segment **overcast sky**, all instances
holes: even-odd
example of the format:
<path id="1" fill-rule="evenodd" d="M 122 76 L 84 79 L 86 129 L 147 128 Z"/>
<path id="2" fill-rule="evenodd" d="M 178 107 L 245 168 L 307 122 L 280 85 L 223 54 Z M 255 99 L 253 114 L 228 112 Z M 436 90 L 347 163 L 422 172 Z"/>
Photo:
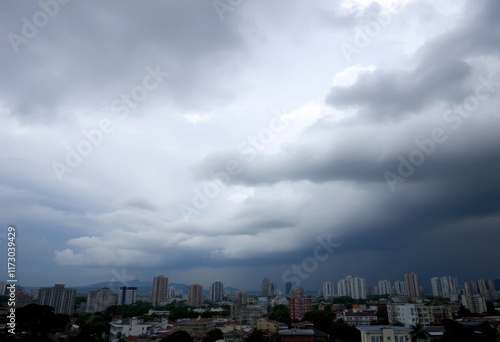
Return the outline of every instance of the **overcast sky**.
<path id="1" fill-rule="evenodd" d="M 17 228 L 17 270 L 19 283 L 29 286 L 58 284 L 81 285 L 130 277 L 149 282 L 154 275 L 165 274 L 172 282 L 209 284 L 216 281 L 241 289 L 256 289 L 266 274 L 282 289 L 285 279 L 308 289 L 318 289 L 323 281 L 336 281 L 348 275 L 365 277 L 371 285 L 380 279 L 400 280 L 407 271 L 420 274 L 426 287 L 430 276 L 454 275 L 461 281 L 499 277 L 500 204 L 500 21 L 500 2 L 495 0 L 463 1 L 400 0 L 278 1 L 221 0 L 211 1 L 43 1 L 0 3 L 0 203 L 1 251 L 6 255 L 6 229 L 11 224 Z M 7 278 L 4 262 L 0 279 Z"/>

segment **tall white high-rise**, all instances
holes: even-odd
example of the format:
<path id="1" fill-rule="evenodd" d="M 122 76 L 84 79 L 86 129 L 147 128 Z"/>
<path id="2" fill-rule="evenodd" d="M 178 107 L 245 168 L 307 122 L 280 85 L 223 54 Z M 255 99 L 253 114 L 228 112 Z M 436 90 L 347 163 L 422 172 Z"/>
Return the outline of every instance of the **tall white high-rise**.
<path id="1" fill-rule="evenodd" d="M 443 276 L 441 277 L 435 277 L 431 278 L 431 281 L 433 296 L 437 297 L 450 298 L 456 297 L 457 293 L 455 279 L 449 276 Z"/>
<path id="2" fill-rule="evenodd" d="M 388 280 L 381 280 L 379 281 L 378 282 L 378 287 L 377 285 L 378 294 L 381 295 L 386 295 L 386 294 L 390 295 L 392 293 L 392 289 L 391 282 Z"/>
<path id="3" fill-rule="evenodd" d="M 478 282 L 479 293 L 487 299 L 485 300 L 490 300 L 495 299 L 497 295 L 495 287 L 493 280 L 489 279 L 491 280 L 480 279 Z"/>
<path id="4" fill-rule="evenodd" d="M 397 295 L 406 295 L 407 291 L 406 284 L 404 281 L 395 281 L 394 284 L 395 291 Z"/>
<path id="5" fill-rule="evenodd" d="M 155 307 L 163 305 L 165 305 L 167 301 L 168 295 L 168 278 L 163 276 L 164 275 L 158 275 L 160 276 L 153 277 L 152 292 L 152 306 Z"/>
<path id="6" fill-rule="evenodd" d="M 366 299 L 366 283 L 364 278 L 348 276 L 344 279 L 341 279 L 337 284 L 337 291 L 339 296 L 348 296 L 355 299 Z"/>
<path id="7" fill-rule="evenodd" d="M 334 291 L 333 284 L 331 281 L 327 281 L 323 283 L 323 286 L 322 291 L 323 297 L 333 297 L 334 295 Z"/>

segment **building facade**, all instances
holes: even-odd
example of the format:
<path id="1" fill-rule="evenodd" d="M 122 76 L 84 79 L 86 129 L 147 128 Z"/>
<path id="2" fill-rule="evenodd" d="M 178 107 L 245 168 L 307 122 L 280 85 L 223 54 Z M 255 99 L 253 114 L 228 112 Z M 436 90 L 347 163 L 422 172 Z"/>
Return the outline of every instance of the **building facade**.
<path id="1" fill-rule="evenodd" d="M 407 342 L 411 340 L 410 329 L 406 327 L 394 326 L 363 326 L 357 328 L 361 333 L 361 342 L 384 342 L 388 341 L 395 342 Z"/>
<path id="2" fill-rule="evenodd" d="M 487 309 L 485 297 L 479 294 L 475 294 L 473 295 L 462 295 L 461 298 L 462 305 L 472 312 L 473 313 L 481 314 L 487 312 Z"/>
<path id="3" fill-rule="evenodd" d="M 391 282 L 388 280 L 379 280 L 378 283 L 377 287 L 378 293 L 376 294 L 381 295 L 388 295 L 392 294 L 392 289 Z"/>
<path id="4" fill-rule="evenodd" d="M 168 278 L 163 276 L 164 275 L 158 275 L 160 276 L 153 277 L 152 290 L 152 306 L 155 307 L 164 305 L 167 303 L 168 295 Z"/>
<path id="5" fill-rule="evenodd" d="M 197 307 L 201 306 L 202 300 L 202 285 L 196 284 L 191 284 L 193 285 L 189 285 L 188 292 L 188 296 L 187 303 L 189 306 L 193 306 Z"/>
<path id="6" fill-rule="evenodd" d="M 118 299 L 118 305 L 131 305 L 136 303 L 137 297 L 137 287 L 133 287 L 123 286 L 125 287 L 120 287 Z"/>
<path id="7" fill-rule="evenodd" d="M 47 305 L 53 307 L 56 314 L 63 314 L 72 315 L 74 310 L 75 303 L 76 297 L 76 289 L 65 288 L 65 284 L 55 284 L 55 286 L 51 288 L 41 288 L 39 292 L 39 296 L 38 301 L 40 305 Z"/>
<path id="8" fill-rule="evenodd" d="M 364 278 L 348 276 L 344 279 L 341 279 L 337 284 L 337 290 L 338 296 L 347 296 L 356 299 L 366 299 L 367 295 L 366 288 L 366 283 Z"/>
<path id="9" fill-rule="evenodd" d="M 224 295 L 224 289 L 223 284 L 219 281 L 212 283 L 210 290 L 210 300 L 214 303 L 218 303 L 222 301 L 223 301 Z"/>
<path id="10" fill-rule="evenodd" d="M 388 319 L 391 324 L 398 322 L 402 323 L 406 326 L 415 325 L 419 323 L 425 326 L 440 324 L 444 319 L 452 319 L 452 309 L 451 305 L 436 305 L 414 304 L 409 303 L 401 304 L 393 304 L 387 304 Z"/>
<path id="11" fill-rule="evenodd" d="M 431 278 L 431 283 L 433 295 L 435 297 L 440 297 L 453 299 L 457 300 L 457 294 L 456 283 L 455 279 L 449 276 L 443 276 L 441 277 L 435 277 Z"/>
<path id="12" fill-rule="evenodd" d="M 408 300 L 413 301 L 417 300 L 422 298 L 422 294 L 420 288 L 420 284 L 418 275 L 415 273 L 407 273 L 404 277 L 406 285 L 406 288 Z"/>
<path id="13" fill-rule="evenodd" d="M 117 304 L 118 300 L 118 295 L 114 293 L 113 294 L 109 288 L 104 288 L 94 291 L 90 291 L 87 296 L 87 301 L 85 311 L 89 313 L 100 312 L 105 311 L 109 307 Z"/>
<path id="14" fill-rule="evenodd" d="M 301 320 L 304 317 L 305 313 L 313 310 L 312 304 L 312 300 L 311 298 L 299 296 L 299 297 L 290 298 L 289 306 L 290 316 L 292 320 L 295 319 Z"/>
<path id="15" fill-rule="evenodd" d="M 332 282 L 331 281 L 327 281 L 323 283 L 322 291 L 323 297 L 333 297 L 334 295 L 334 287 Z"/>
<path id="16" fill-rule="evenodd" d="M 261 295 L 264 296 L 273 297 L 275 294 L 276 287 L 275 284 L 270 281 L 268 277 L 264 277 L 264 278 L 261 283 Z"/>

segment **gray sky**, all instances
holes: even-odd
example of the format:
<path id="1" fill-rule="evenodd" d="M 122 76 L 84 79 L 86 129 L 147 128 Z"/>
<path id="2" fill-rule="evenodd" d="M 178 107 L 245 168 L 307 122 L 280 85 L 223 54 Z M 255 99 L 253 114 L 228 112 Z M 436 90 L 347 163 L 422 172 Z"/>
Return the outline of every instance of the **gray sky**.
<path id="1" fill-rule="evenodd" d="M 366 278 L 372 284 L 381 279 L 400 280 L 405 272 L 419 272 L 425 283 L 430 276 L 452 275 L 461 281 L 498 277 L 500 204 L 500 60 L 499 1 L 412 0 L 274 1 L 223 0 L 209 1 L 93 1 L 43 0 L 39 2 L 5 2 L 0 5 L 0 228 L 5 233 L 9 224 L 17 225 L 18 282 L 28 286 L 62 283 L 77 285 L 116 280 L 118 274 L 146 281 L 161 273 L 174 282 L 211 284 L 215 280 L 243 289 L 256 289 L 266 274 L 281 287 L 285 279 L 312 290 L 328 279 L 335 282 L 350 274 Z M 1 235 L 0 249 L 6 254 L 6 238 Z M 7 278 L 2 264 L 0 279 Z"/>

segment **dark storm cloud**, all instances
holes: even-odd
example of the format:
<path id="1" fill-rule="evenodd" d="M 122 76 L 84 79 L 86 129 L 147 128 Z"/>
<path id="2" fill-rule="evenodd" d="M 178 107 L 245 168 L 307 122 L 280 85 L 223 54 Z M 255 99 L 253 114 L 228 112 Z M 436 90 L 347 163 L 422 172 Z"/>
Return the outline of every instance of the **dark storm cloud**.
<path id="1" fill-rule="evenodd" d="M 497 55 L 500 50 L 498 43 L 500 36 L 500 23 L 492 18 L 491 13 L 500 11 L 500 3 L 493 1 L 487 1 L 484 7 L 465 17 L 456 30 L 444 34 L 425 44 L 415 53 L 417 66 L 409 71 L 377 70 L 369 74 L 360 75 L 355 83 L 349 87 L 337 86 L 332 87 L 325 101 L 332 106 L 343 108 L 350 106 L 360 107 L 359 115 L 370 119 L 387 121 L 396 120 L 405 115 L 415 114 L 438 101 L 444 101 L 450 104 L 456 104 L 474 91 L 467 82 L 471 74 L 471 68 L 467 62 L 466 58 L 491 54 Z"/>
<path id="2" fill-rule="evenodd" d="M 392 120 L 407 114 L 415 113 L 438 101 L 445 101 L 449 103 L 456 103 L 467 95 L 464 83 L 470 75 L 470 67 L 464 61 L 446 60 L 441 63 L 437 61 L 432 65 L 426 64 L 422 65 L 411 72 L 394 72 L 382 70 L 359 76 L 355 84 L 349 87 L 334 86 L 326 98 L 328 103 L 340 108 L 354 105 L 361 107 L 359 115 L 379 120 Z"/>
<path id="3" fill-rule="evenodd" d="M 197 100 L 220 96 L 223 92 L 216 94 L 206 75 L 215 75 L 221 66 L 226 68 L 229 61 L 234 64 L 232 52 L 244 46 L 236 25 L 232 24 L 230 17 L 222 23 L 210 2 L 181 1 L 171 2 L 152 1 L 146 5 L 131 1 L 124 1 L 117 7 L 113 2 L 95 4 L 90 2 L 72 2 L 60 7 L 59 12 L 26 43 L 17 46 L 19 51 L 15 53 L 7 36 L 2 34 L 0 55 L 2 59 L 0 89 L 2 93 L 1 99 L 12 114 L 28 120 L 51 121 L 65 114 L 73 105 L 94 109 L 108 105 L 113 99 L 140 82 L 146 67 L 160 65 L 162 71 L 170 73 L 169 85 L 162 88 L 162 98 L 181 105 L 195 105 Z M 1 32 L 11 32 L 22 36 L 23 16 L 31 20 L 33 15 L 41 10 L 38 6 L 19 3 L 3 10 Z"/>

